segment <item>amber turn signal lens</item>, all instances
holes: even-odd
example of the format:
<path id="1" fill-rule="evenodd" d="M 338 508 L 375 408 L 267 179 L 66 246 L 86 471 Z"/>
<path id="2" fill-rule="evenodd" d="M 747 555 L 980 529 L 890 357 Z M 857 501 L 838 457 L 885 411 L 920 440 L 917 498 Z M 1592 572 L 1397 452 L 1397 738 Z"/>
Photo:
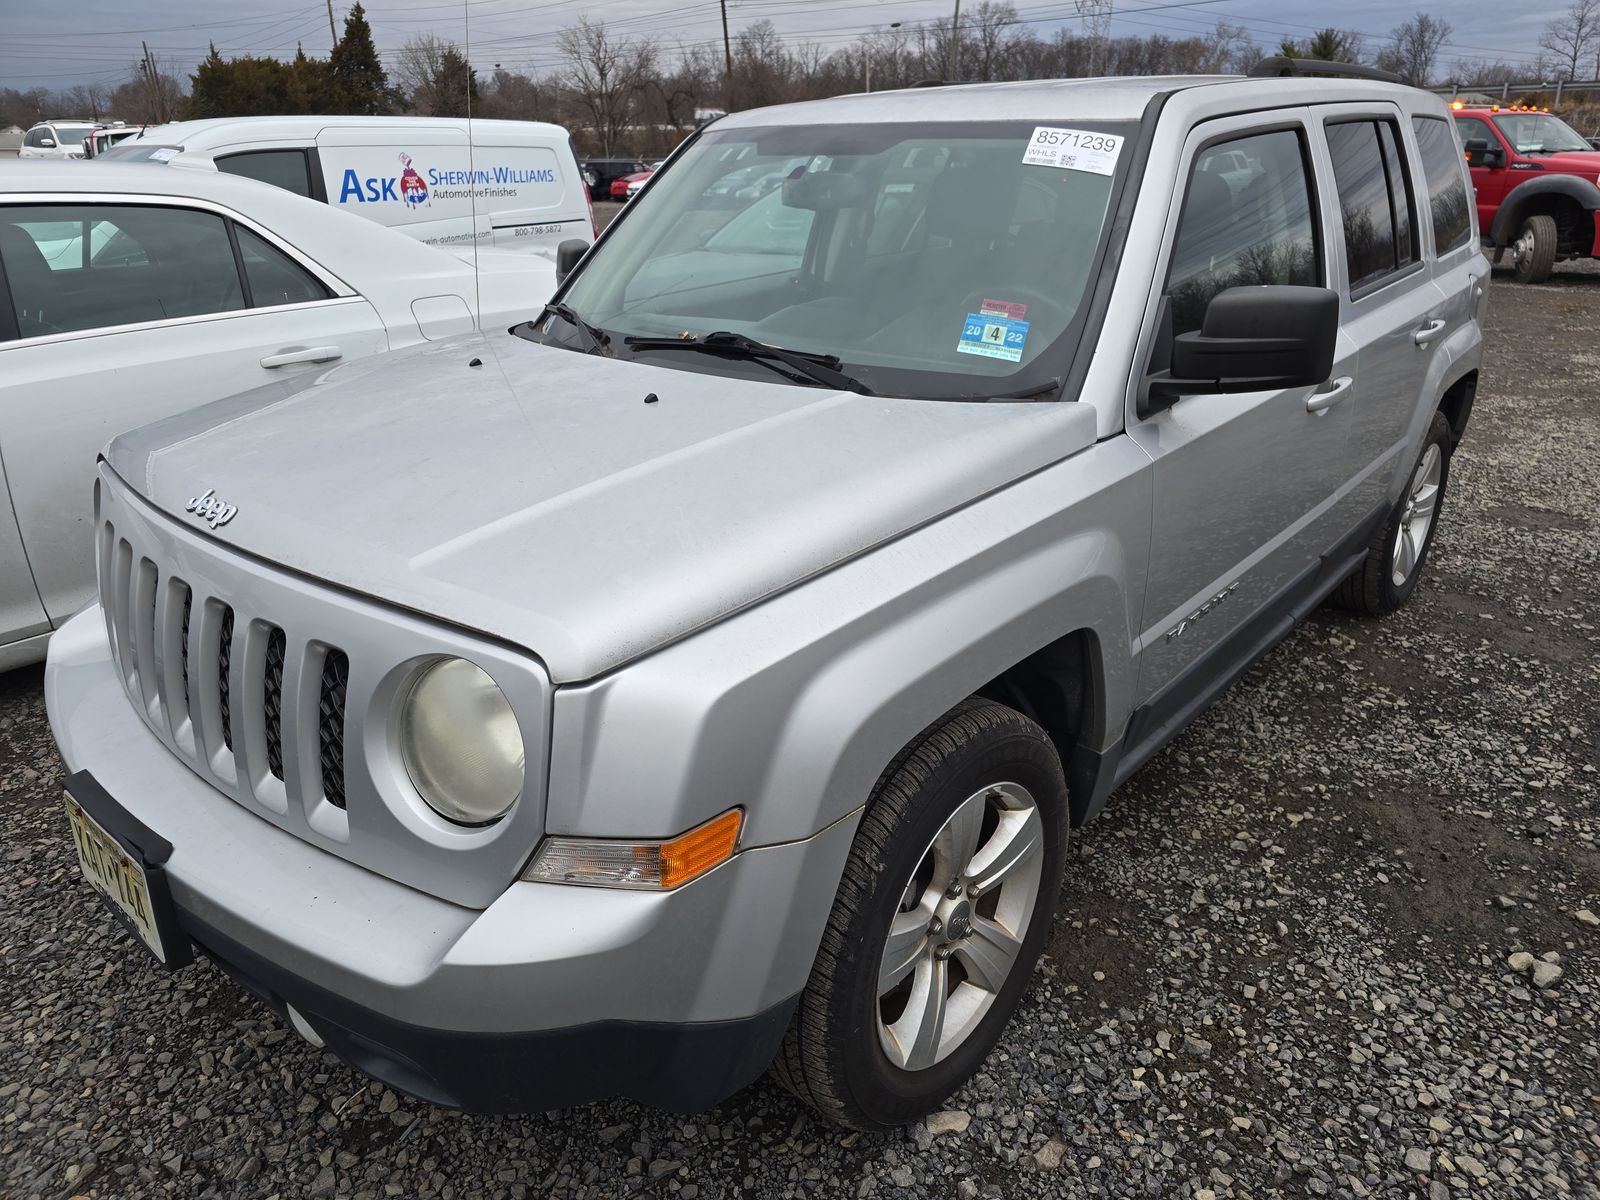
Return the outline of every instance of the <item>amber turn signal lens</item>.
<path id="1" fill-rule="evenodd" d="M 671 890 L 700 877 L 731 858 L 736 851 L 742 827 L 742 810 L 735 808 L 667 841 L 630 842 L 625 840 L 554 837 L 546 839 L 521 878 L 529 881 L 653 891 Z"/>
<path id="2" fill-rule="evenodd" d="M 742 824 L 741 810 L 733 809 L 673 840 L 663 843 L 660 848 L 660 886 L 665 889 L 674 888 L 703 874 L 730 858 L 736 848 Z"/>

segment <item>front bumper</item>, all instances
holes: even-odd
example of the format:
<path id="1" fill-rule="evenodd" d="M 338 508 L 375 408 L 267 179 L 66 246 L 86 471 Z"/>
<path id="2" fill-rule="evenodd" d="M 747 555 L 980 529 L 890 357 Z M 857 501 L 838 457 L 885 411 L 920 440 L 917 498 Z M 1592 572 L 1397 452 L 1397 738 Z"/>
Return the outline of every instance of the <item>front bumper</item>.
<path id="1" fill-rule="evenodd" d="M 131 708 L 114 671 L 99 610 L 93 607 L 57 631 L 51 647 L 45 687 L 52 728 L 69 771 L 89 771 L 117 805 L 174 846 L 163 868 L 183 931 L 245 986 L 281 1010 L 291 1004 L 328 1046 L 357 1067 L 424 1100 L 482 1111 L 526 1111 L 621 1095 L 684 1112 L 704 1109 L 755 1078 L 774 1054 L 816 950 L 855 827 L 851 817 L 801 842 L 747 849 L 698 881 L 664 894 L 517 882 L 484 910 L 461 907 L 377 875 L 296 839 L 213 790 L 161 744 Z"/>

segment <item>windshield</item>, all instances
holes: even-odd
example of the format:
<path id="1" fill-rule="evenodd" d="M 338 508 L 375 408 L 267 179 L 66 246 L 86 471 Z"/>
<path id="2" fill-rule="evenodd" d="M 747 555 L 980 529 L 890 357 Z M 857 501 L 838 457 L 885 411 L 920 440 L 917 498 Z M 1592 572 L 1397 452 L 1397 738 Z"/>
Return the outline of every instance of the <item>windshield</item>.
<path id="1" fill-rule="evenodd" d="M 1594 148 L 1561 119 L 1547 114 L 1518 113 L 1497 115 L 1494 119 L 1501 132 L 1520 154 L 1531 154 L 1573 151 L 1590 151 Z"/>
<path id="2" fill-rule="evenodd" d="M 120 141 L 96 157 L 109 161 L 142 162 L 166 162 L 183 151 L 181 146 L 161 145 L 134 139 Z"/>
<path id="3" fill-rule="evenodd" d="M 847 375 L 878 394 L 955 398 L 1008 395 L 1058 384 L 1074 339 L 1104 228 L 1129 124 L 1092 123 L 1064 129 L 1027 123 L 921 123 L 901 125 L 856 124 L 709 130 L 672 164 L 587 262 L 562 299 L 573 312 L 610 336 L 606 351 L 691 370 L 762 376 L 761 364 L 626 344 L 627 337 L 690 340 L 723 331 L 805 354 L 832 356 Z M 551 320 L 526 335 L 583 350 L 595 344 L 568 322 Z"/>

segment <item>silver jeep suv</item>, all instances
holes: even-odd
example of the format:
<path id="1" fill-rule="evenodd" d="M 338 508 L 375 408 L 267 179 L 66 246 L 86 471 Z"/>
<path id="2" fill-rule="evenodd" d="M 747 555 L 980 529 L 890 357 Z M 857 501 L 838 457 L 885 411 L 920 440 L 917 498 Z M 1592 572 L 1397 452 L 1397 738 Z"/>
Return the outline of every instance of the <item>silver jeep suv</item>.
<path id="1" fill-rule="evenodd" d="M 1463 160 L 1441 100 L 1373 77 L 1307 77 L 1280 61 L 1259 76 L 1048 81 L 853 96 L 731 115 L 694 135 L 575 268 L 542 315 L 504 334 L 463 337 L 332 369 L 291 392 L 239 397 L 119 437 L 98 467 L 99 603 L 55 635 L 47 678 L 49 714 L 70 774 L 66 807 L 84 871 L 132 932 L 171 968 L 208 955 L 311 1040 L 392 1086 L 446 1106 L 523 1111 L 620 1094 L 683 1111 L 711 1106 L 768 1068 L 827 1117 L 868 1130 L 906 1122 L 936 1106 L 975 1071 L 1005 1029 L 1052 923 L 1070 830 L 1325 597 L 1377 615 L 1404 603 L 1422 573 L 1479 370 L 1485 278 Z M 753 197 L 719 185 L 730 173 L 777 165 L 782 179 Z"/>

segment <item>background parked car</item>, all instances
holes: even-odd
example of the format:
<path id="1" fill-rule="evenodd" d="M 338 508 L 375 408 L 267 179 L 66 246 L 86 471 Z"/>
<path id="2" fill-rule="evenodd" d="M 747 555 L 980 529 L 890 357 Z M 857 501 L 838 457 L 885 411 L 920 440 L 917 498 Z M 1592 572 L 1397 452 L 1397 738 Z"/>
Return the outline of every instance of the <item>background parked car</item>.
<path id="1" fill-rule="evenodd" d="M 145 127 L 141 125 L 128 125 L 118 122 L 112 125 L 95 127 L 84 141 L 86 156 L 92 158 L 99 156 L 111 147 L 140 133 Z"/>
<path id="2" fill-rule="evenodd" d="M 590 190 L 591 199 L 604 200 L 612 198 L 612 185 L 616 180 L 648 169 L 647 164 L 638 159 L 588 159 L 582 165 L 584 179 Z"/>
<path id="3" fill-rule="evenodd" d="M 423 242 L 446 247 L 477 245 L 540 253 L 553 259 L 557 245 L 566 240 L 593 241 L 593 219 L 566 130 L 557 125 L 526 121 L 477 120 L 470 123 L 454 118 L 296 116 L 235 118 L 181 122 L 148 129 L 104 154 L 106 162 L 148 161 L 245 175 L 389 226 Z"/>
<path id="4" fill-rule="evenodd" d="M 19 158 L 52 159 L 83 158 L 86 154 L 83 143 L 96 126 L 94 122 L 77 119 L 54 119 L 35 124 L 26 134 L 19 152 Z"/>
<path id="5" fill-rule="evenodd" d="M 612 199 L 619 199 L 623 200 L 632 199 L 656 171 L 651 168 L 616 181 L 612 184 Z"/>
<path id="6" fill-rule="evenodd" d="M 483 250 L 478 279 L 463 259 L 278 189 L 216 173 L 30 162 L 0 174 L 0 381 L 0 498 L 9 494 L 11 507 L 0 512 L 0 670 L 42 657 L 47 633 L 92 597 L 94 578 L 90 525 L 95 454 L 112 436 L 152 420 L 252 388 L 326 370 L 343 361 L 471 331 L 481 326 L 503 328 L 536 313 L 554 286 L 554 267 L 537 258 Z"/>
<path id="7" fill-rule="evenodd" d="M 1481 230 L 1499 262 L 1508 252 L 1518 282 L 1535 283 L 1548 279 L 1556 262 L 1574 258 L 1600 257 L 1600 225 L 1595 216 L 1600 207 L 1600 152 L 1557 116 L 1525 106 L 1452 107 L 1457 131 L 1468 158 Z"/>

